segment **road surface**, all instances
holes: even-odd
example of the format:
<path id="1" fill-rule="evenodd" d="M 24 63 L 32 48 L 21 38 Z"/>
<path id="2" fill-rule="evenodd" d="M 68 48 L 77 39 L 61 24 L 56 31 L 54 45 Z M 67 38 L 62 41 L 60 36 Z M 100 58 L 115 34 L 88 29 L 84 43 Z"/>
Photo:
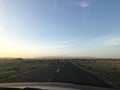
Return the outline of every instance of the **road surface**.
<path id="1" fill-rule="evenodd" d="M 110 87 L 103 82 L 99 80 L 99 79 L 92 75 L 87 72 L 86 72 L 83 70 L 82 70 L 71 63 L 69 62 L 64 62 L 59 64 L 58 65 L 49 67 L 50 68 L 45 68 L 41 70 L 33 71 L 17 77 L 4 81 L 5 82 L 57 82 L 72 83 L 76 84 L 87 85 L 101 87 Z"/>

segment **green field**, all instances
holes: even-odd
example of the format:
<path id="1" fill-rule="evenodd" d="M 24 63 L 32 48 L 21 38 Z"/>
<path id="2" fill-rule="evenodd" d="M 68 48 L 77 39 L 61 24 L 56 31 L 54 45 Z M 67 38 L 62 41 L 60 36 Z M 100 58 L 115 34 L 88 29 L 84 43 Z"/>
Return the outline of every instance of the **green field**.
<path id="1" fill-rule="evenodd" d="M 0 81 L 14 77 L 22 74 L 27 73 L 31 71 L 40 69 L 45 68 L 46 68 L 53 65 L 58 65 L 56 64 L 60 62 L 57 60 L 45 60 L 31 59 L 23 59 L 17 58 L 19 59 L 0 59 Z"/>
<path id="2" fill-rule="evenodd" d="M 93 59 L 88 60 L 90 59 L 85 59 L 81 60 L 77 59 L 78 60 L 72 60 L 72 64 L 73 63 L 80 68 L 81 68 L 90 73 L 95 75 L 96 76 L 101 80 L 102 80 L 112 86 L 117 89 L 120 89 L 120 60 L 116 59 L 95 59 L 91 60 Z"/>

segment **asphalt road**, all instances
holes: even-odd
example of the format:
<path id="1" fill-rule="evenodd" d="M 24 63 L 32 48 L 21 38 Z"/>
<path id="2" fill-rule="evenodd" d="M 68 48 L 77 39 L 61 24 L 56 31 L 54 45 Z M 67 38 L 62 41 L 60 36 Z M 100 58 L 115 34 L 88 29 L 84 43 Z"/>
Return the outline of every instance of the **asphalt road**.
<path id="1" fill-rule="evenodd" d="M 51 67 L 40 70 L 30 72 L 20 76 L 4 81 L 5 82 L 57 82 L 72 83 L 76 84 L 87 85 L 101 87 L 105 87 L 109 88 L 111 87 L 107 85 L 102 81 L 100 80 L 96 77 L 92 75 L 87 72 L 84 72 L 86 71 L 80 69 L 71 63 L 69 62 L 64 62 L 62 63 L 61 63 L 55 66 L 51 66 Z"/>

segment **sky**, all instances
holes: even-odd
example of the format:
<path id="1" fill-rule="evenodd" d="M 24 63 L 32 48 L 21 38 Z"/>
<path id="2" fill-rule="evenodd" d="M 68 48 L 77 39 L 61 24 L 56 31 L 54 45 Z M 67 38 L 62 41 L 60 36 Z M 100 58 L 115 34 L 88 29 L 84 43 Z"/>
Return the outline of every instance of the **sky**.
<path id="1" fill-rule="evenodd" d="M 83 56 L 113 58 L 120 58 L 120 9 L 120 4 L 119 6 L 120 0 L 0 0 L 0 57 L 37 57 L 56 56 L 79 57 Z"/>

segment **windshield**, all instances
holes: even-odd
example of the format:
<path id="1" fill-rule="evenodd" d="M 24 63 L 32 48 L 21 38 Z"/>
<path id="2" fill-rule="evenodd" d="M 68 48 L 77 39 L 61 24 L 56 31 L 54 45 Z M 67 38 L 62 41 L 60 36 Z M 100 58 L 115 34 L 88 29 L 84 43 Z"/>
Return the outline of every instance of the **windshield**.
<path id="1" fill-rule="evenodd" d="M 120 54 L 120 9 L 120 0 L 0 0 L 0 83 L 24 82 L 54 82 L 67 83 L 81 85 L 91 86 L 98 87 L 113 88 L 120 89 Z"/>

